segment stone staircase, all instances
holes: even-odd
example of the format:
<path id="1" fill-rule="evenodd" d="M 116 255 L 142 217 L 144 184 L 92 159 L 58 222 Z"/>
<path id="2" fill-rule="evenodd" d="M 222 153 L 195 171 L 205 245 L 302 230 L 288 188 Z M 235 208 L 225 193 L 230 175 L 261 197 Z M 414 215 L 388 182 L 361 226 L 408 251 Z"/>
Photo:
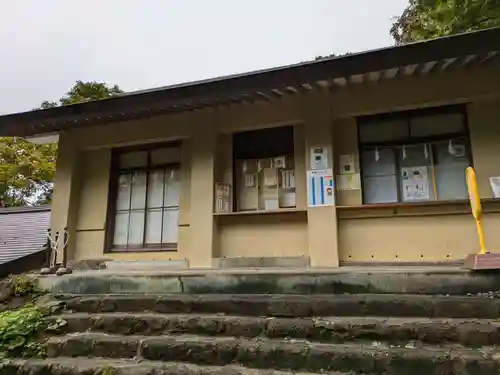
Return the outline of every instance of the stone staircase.
<path id="1" fill-rule="evenodd" d="M 0 375 L 164 375 L 168 374 L 197 375 L 209 374 L 272 375 L 299 374 L 434 375 L 484 375 L 500 373 L 500 353 L 495 345 L 500 345 L 500 300 L 481 296 L 455 296 L 390 294 L 290 295 L 171 294 L 165 295 L 61 295 L 56 297 L 65 302 L 67 309 L 62 316 L 68 323 L 60 332 L 48 340 L 48 359 L 13 360 L 0 365 Z"/>

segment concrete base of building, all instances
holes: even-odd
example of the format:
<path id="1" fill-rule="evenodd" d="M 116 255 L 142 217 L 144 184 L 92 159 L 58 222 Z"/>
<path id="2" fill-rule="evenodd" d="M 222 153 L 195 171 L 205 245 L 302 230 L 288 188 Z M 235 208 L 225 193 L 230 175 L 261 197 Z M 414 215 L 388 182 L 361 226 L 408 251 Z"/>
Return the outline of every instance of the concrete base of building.
<path id="1" fill-rule="evenodd" d="M 119 270 L 99 270 L 79 272 L 61 277 L 51 276 L 39 276 L 40 286 L 54 293 L 87 294 L 157 294 L 182 293 L 205 294 L 209 293 L 230 294 L 352 294 L 362 293 L 395 294 L 462 295 L 484 293 L 500 291 L 500 273 L 494 272 L 478 273 L 459 268 L 451 267 L 343 267 L 335 269 L 310 269 L 284 268 L 198 270 L 194 269 L 173 269 L 160 271 L 144 270 L 127 271 Z"/>
<path id="2" fill-rule="evenodd" d="M 236 257 L 214 258 L 213 261 L 213 268 L 220 269 L 249 268 L 306 268 L 310 267 L 310 257 L 306 256 L 301 257 Z"/>

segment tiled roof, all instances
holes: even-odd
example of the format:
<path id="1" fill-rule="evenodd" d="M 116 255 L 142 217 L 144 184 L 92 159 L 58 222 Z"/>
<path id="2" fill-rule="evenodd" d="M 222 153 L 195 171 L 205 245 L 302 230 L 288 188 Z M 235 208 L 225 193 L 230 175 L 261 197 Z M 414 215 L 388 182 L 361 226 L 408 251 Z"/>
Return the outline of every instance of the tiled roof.
<path id="1" fill-rule="evenodd" d="M 46 243 L 46 232 L 50 224 L 50 216 L 51 212 L 49 206 L 44 206 L 40 207 L 30 207 L 8 208 L 0 209 L 0 265 L 43 250 Z"/>

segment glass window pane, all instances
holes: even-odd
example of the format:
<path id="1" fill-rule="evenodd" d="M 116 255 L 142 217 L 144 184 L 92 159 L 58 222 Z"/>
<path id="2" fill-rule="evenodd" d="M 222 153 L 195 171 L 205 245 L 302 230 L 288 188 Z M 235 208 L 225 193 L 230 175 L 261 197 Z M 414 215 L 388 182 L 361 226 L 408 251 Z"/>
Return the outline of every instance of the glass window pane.
<path id="1" fill-rule="evenodd" d="M 396 175 L 396 163 L 393 149 L 389 148 L 379 148 L 377 149 L 372 149 L 364 150 L 362 154 L 362 158 L 363 176 L 373 176 Z"/>
<path id="2" fill-rule="evenodd" d="M 148 198 L 147 202 L 148 208 L 159 208 L 163 207 L 164 186 L 165 178 L 164 174 L 164 170 L 154 170 L 149 173 L 148 192 Z"/>
<path id="3" fill-rule="evenodd" d="M 139 151 L 135 152 L 125 153 L 119 156 L 119 168 L 131 168 L 146 167 L 148 162 L 148 155 L 147 151 Z"/>
<path id="4" fill-rule="evenodd" d="M 131 209 L 145 209 L 146 193 L 146 186 L 147 172 L 140 172 L 134 172 L 132 175 L 132 181 L 131 204 Z"/>
<path id="5" fill-rule="evenodd" d="M 146 226 L 146 244 L 161 244 L 162 228 L 162 209 L 155 209 L 147 211 Z"/>
<path id="6" fill-rule="evenodd" d="M 162 243 L 177 243 L 178 237 L 178 229 L 179 209 L 164 209 L 163 226 L 163 234 Z"/>
<path id="7" fill-rule="evenodd" d="M 175 163 L 180 163 L 181 151 L 180 147 L 169 147 L 165 148 L 157 149 L 151 151 L 150 156 L 151 154 L 151 161 L 152 165 L 170 164 Z"/>
<path id="8" fill-rule="evenodd" d="M 145 215 L 144 211 L 135 211 L 130 213 L 129 233 L 128 240 L 128 245 L 140 245 L 143 243 L 144 229 L 144 215 Z"/>
<path id="9" fill-rule="evenodd" d="M 129 212 L 122 212 L 121 213 L 117 213 L 115 217 L 114 230 L 113 245 L 122 246 L 127 245 L 128 229 L 129 225 Z"/>
<path id="10" fill-rule="evenodd" d="M 446 134 L 459 133 L 464 130 L 464 120 L 462 114 L 458 113 L 453 113 L 451 114 L 442 114 L 431 116 L 418 117 L 411 119 L 410 125 L 411 127 L 411 137 L 419 137 L 435 135 Z"/>
<path id="11" fill-rule="evenodd" d="M 465 176 L 465 169 L 469 166 L 468 153 L 468 144 L 466 140 L 454 140 L 450 142 L 440 142 L 435 145 L 435 164 L 436 184 L 438 199 L 443 200 L 466 199 L 468 195 Z"/>
<path id="12" fill-rule="evenodd" d="M 398 202 L 397 185 L 396 175 L 388 175 L 390 176 L 368 177 L 364 177 L 363 182 L 363 188 L 364 202 L 365 204 L 384 203 L 393 203 Z"/>
<path id="13" fill-rule="evenodd" d="M 391 141 L 407 138 L 409 135 L 409 128 L 407 120 L 391 120 L 393 121 L 373 122 L 362 124 L 359 128 L 359 133 L 360 141 L 367 143 Z"/>
<path id="14" fill-rule="evenodd" d="M 166 171 L 165 180 L 165 190 L 164 203 L 164 207 L 179 207 L 179 195 L 180 187 L 179 174 L 179 170 L 175 169 Z"/>
<path id="15" fill-rule="evenodd" d="M 118 184 L 117 203 L 116 210 L 128 210 L 130 206 L 131 181 L 131 174 L 123 174 L 119 176 Z"/>
<path id="16" fill-rule="evenodd" d="M 420 145 L 402 146 L 399 150 L 400 164 L 401 168 L 400 173 L 401 179 L 401 183 L 400 187 L 402 200 L 405 202 L 435 200 L 433 176 L 431 167 L 431 149 L 429 145 L 425 144 L 418 144 Z"/>

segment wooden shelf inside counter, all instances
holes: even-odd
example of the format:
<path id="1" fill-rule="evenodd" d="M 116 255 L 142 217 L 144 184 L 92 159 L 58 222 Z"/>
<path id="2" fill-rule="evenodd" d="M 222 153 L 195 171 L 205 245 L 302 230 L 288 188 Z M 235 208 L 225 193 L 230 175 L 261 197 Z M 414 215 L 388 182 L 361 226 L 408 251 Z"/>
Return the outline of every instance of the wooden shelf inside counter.
<path id="1" fill-rule="evenodd" d="M 277 210 L 271 210 L 249 211 L 230 212 L 218 213 L 214 213 L 214 216 L 220 216 L 224 217 L 229 216 L 245 216 L 268 215 L 290 214 L 295 213 L 303 213 L 307 212 L 307 209 L 297 208 L 285 208 Z"/>
<path id="2" fill-rule="evenodd" d="M 452 201 L 435 201 L 425 202 L 403 203 L 375 204 L 352 206 L 337 206 L 336 209 L 338 218 L 342 219 L 359 218 L 396 217 L 421 216 L 447 215 L 460 214 L 468 214 L 471 212 L 468 200 L 456 200 Z M 481 200 L 483 211 L 485 213 L 491 213 L 500 212 L 500 199 L 487 198 Z"/>

